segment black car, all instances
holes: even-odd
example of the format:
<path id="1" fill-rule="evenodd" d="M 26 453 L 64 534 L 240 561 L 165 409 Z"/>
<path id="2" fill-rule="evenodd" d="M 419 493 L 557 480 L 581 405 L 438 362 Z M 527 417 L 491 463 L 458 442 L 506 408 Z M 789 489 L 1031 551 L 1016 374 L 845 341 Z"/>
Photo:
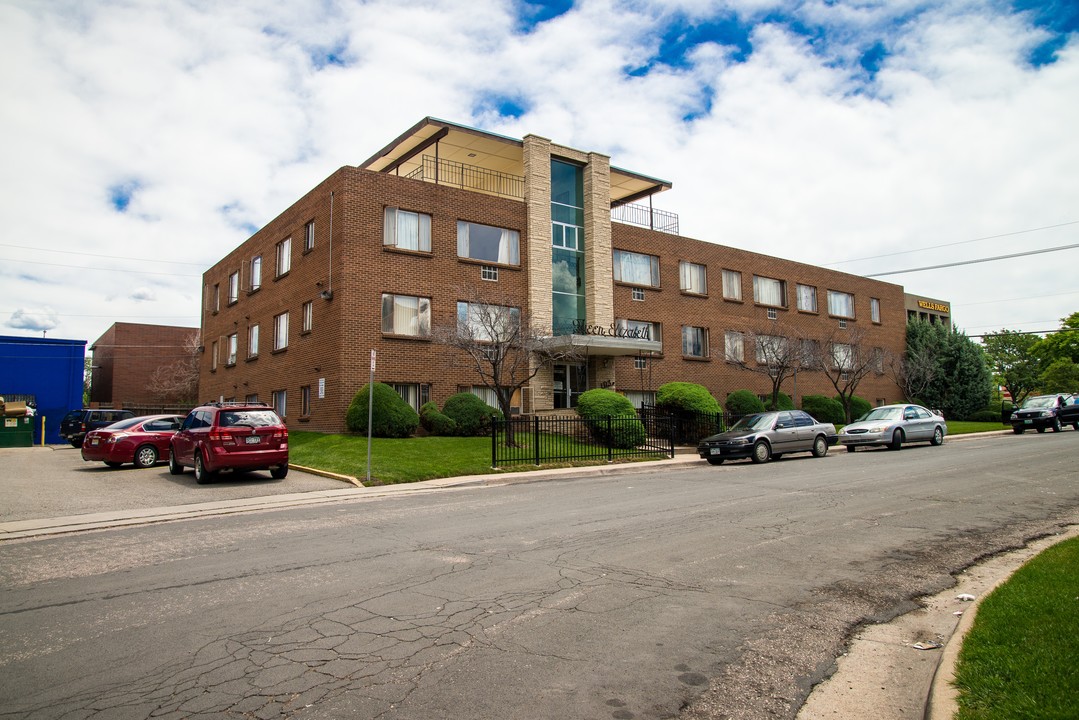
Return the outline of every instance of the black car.
<path id="1" fill-rule="evenodd" d="M 1070 424 L 1079 431 L 1079 396 L 1064 394 L 1030 396 L 1024 401 L 1021 407 L 1013 412 L 1010 420 L 1014 433 L 1021 434 L 1027 429 L 1034 429 L 1041 433 L 1051 428 L 1054 432 L 1061 432 L 1063 425 Z"/>
<path id="2" fill-rule="evenodd" d="M 61 421 L 59 434 L 77 448 L 81 447 L 83 440 L 88 432 L 134 416 L 133 411 L 118 409 L 97 409 L 85 408 L 70 411 Z"/>

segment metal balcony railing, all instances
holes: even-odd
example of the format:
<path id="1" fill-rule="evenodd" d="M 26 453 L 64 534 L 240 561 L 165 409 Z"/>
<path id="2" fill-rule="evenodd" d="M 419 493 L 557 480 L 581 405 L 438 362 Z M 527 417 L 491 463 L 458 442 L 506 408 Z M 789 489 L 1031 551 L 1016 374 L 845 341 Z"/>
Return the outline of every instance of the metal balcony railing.
<path id="1" fill-rule="evenodd" d="M 461 188 L 514 199 L 524 199 L 524 177 L 490 170 L 476 166 L 440 159 L 430 156 L 423 156 L 421 165 L 405 177 L 417 179 L 442 185 L 449 185 Z"/>
<path id="2" fill-rule="evenodd" d="M 679 235 L 679 218 L 677 214 L 643 205 L 629 203 L 612 208 L 610 218 L 614 221 L 676 235 Z"/>

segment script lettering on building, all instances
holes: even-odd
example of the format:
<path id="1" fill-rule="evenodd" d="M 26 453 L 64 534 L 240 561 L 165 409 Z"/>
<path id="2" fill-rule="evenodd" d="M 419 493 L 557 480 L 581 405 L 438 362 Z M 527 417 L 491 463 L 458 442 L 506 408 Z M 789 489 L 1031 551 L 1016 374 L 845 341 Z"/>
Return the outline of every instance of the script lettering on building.
<path id="1" fill-rule="evenodd" d="M 651 340 L 650 333 L 650 328 L 635 328 L 619 327 L 614 324 L 609 326 L 593 325 L 589 325 L 584 321 L 578 320 L 573 322 L 573 333 L 576 334 L 623 338 L 646 340 Z"/>
<path id="2" fill-rule="evenodd" d="M 918 307 L 923 309 L 932 310 L 944 313 L 949 313 L 949 306 L 945 304 L 933 302 L 925 300 L 918 300 L 917 303 Z"/>

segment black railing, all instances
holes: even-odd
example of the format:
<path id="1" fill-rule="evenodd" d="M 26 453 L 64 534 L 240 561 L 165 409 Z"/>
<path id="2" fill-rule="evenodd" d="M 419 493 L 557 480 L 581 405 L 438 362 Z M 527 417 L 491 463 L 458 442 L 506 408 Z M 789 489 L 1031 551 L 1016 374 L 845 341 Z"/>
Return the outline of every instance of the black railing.
<path id="1" fill-rule="evenodd" d="M 421 165 L 405 177 L 412 179 L 418 179 L 442 185 L 449 185 L 514 199 L 524 199 L 524 178 L 519 176 L 428 156 L 423 156 Z"/>
<path id="2" fill-rule="evenodd" d="M 670 419 L 658 415 L 643 417 L 628 415 L 589 419 L 571 416 L 521 417 L 493 421 L 491 438 L 492 466 L 529 463 L 537 465 L 572 460 L 587 460 L 612 462 L 616 459 L 651 456 L 674 457 Z"/>
<path id="3" fill-rule="evenodd" d="M 612 221 L 633 225 L 671 234 L 679 235 L 679 218 L 677 214 L 671 212 L 653 208 L 646 205 L 628 203 L 611 208 L 611 217 Z"/>
<path id="4" fill-rule="evenodd" d="M 712 413 L 703 413 L 684 410 L 672 411 L 645 405 L 638 412 L 641 418 L 655 416 L 667 419 L 671 426 L 673 444 L 695 446 L 701 439 L 723 431 L 729 427 L 741 417 L 724 412 Z"/>

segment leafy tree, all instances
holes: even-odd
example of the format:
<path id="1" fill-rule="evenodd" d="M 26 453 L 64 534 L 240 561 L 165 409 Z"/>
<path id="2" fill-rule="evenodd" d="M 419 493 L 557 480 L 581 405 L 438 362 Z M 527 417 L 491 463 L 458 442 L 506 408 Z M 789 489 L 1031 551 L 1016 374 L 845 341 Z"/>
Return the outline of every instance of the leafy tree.
<path id="1" fill-rule="evenodd" d="M 1044 364 L 1034 349 L 1041 341 L 1034 335 L 1003 329 L 999 332 L 986 334 L 983 338 L 984 351 L 992 369 L 999 381 L 1010 393 L 1014 403 L 1019 404 L 1038 387 L 1039 377 L 1044 369 Z"/>
<path id="2" fill-rule="evenodd" d="M 1068 359 L 1063 358 L 1054 361 L 1049 365 L 1039 378 L 1040 388 L 1043 392 L 1049 393 L 1068 392 L 1076 392 L 1079 388 L 1079 365 Z"/>
<path id="3" fill-rule="evenodd" d="M 1059 331 L 1050 334 L 1035 345 L 1035 352 L 1047 365 L 1058 360 L 1066 359 L 1074 363 L 1079 363 L 1079 311 L 1061 320 L 1062 326 Z"/>

